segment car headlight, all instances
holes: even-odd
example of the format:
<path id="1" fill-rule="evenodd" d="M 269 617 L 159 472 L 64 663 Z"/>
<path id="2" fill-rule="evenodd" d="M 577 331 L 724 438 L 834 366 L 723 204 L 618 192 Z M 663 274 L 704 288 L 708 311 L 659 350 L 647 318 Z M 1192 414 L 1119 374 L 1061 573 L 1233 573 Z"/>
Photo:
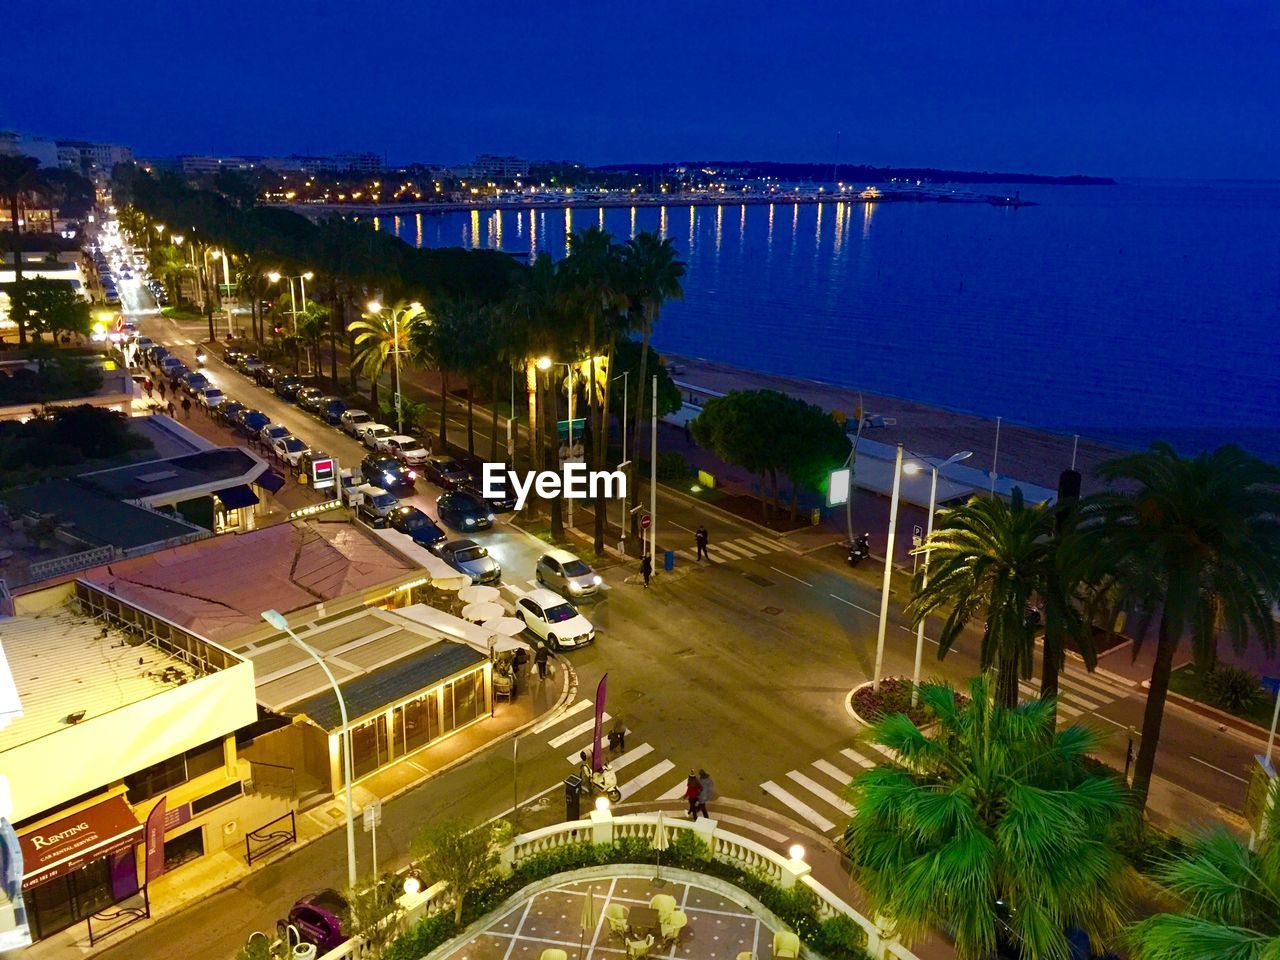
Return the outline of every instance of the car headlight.
<path id="1" fill-rule="evenodd" d="M 395 480 L 395 475 L 389 472 L 384 474 L 385 481 L 389 484 L 393 484 Z"/>
<path id="2" fill-rule="evenodd" d="M 475 520 L 472 518 L 466 518 L 464 522 L 465 526 L 472 526 L 475 524 Z"/>
<path id="3" fill-rule="evenodd" d="M 487 515 L 487 519 L 489 522 L 493 522 L 495 518 L 494 514 L 491 513 Z"/>
<path id="4" fill-rule="evenodd" d="M 574 593 L 580 593 L 582 589 L 581 585 L 574 581 L 570 581 L 568 585 L 571 592 Z"/>
<path id="5" fill-rule="evenodd" d="M 602 585 L 602 578 L 598 575 L 593 575 L 593 584 L 597 586 Z"/>
<path id="6" fill-rule="evenodd" d="M 416 479 L 416 472 L 412 470 L 408 470 L 407 475 L 409 479 Z"/>

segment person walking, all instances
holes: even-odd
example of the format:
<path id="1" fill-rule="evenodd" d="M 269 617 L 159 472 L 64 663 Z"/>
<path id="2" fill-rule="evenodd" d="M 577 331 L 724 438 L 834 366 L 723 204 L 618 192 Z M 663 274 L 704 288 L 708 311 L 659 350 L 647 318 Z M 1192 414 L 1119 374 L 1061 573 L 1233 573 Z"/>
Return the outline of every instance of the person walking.
<path id="1" fill-rule="evenodd" d="M 707 551 L 707 547 L 709 535 L 704 525 L 700 525 L 695 534 L 695 539 L 697 550 L 697 560 L 707 559 L 709 562 L 709 555 Z"/>
<path id="2" fill-rule="evenodd" d="M 643 579 L 645 589 L 649 588 L 652 572 L 652 557 L 647 553 L 642 557 L 641 568 L 641 572 Z"/>
<path id="3" fill-rule="evenodd" d="M 690 819 L 696 821 L 700 807 L 700 797 L 702 785 L 695 771 L 691 769 L 687 779 L 684 795 L 687 805 Z"/>
<path id="4" fill-rule="evenodd" d="M 707 806 L 707 802 L 719 799 L 714 782 L 705 769 L 699 769 L 698 778 L 700 788 L 697 803 L 698 810 L 704 818 L 710 819 Z"/>
<path id="5" fill-rule="evenodd" d="M 534 661 L 540 680 L 545 681 L 547 677 L 548 669 L 548 648 L 544 645 L 539 645 L 534 657 Z"/>
<path id="6" fill-rule="evenodd" d="M 143 383 L 145 392 L 148 398 L 151 398 L 153 391 L 153 380 L 149 377 L 145 377 Z"/>
<path id="7" fill-rule="evenodd" d="M 189 420 L 191 406 L 191 402 L 189 397 L 184 396 L 181 402 L 181 406 L 184 413 L 184 419 Z"/>
<path id="8" fill-rule="evenodd" d="M 157 383 L 157 390 L 159 394 L 162 401 L 166 398 L 166 387 L 163 379 Z"/>
<path id="9" fill-rule="evenodd" d="M 166 410 L 169 417 L 172 419 L 176 418 L 176 410 L 171 399 L 167 404 Z"/>

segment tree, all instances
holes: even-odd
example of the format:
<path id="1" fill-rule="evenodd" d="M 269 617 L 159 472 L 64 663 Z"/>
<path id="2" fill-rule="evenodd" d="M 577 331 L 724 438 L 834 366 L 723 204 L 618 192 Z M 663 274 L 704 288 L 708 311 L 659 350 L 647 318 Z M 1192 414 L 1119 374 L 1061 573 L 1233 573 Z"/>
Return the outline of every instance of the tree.
<path id="1" fill-rule="evenodd" d="M 1243 650 L 1253 635 L 1269 654 L 1276 647 L 1276 626 L 1270 609 L 1280 598 L 1280 469 L 1230 445 L 1184 459 L 1169 444 L 1157 443 L 1149 450 L 1108 461 L 1097 470 L 1104 479 L 1122 482 L 1134 490 L 1099 493 L 1080 501 L 1081 522 L 1093 536 L 1092 551 L 1104 573 L 1113 578 L 1124 606 L 1138 613 L 1137 645 L 1143 643 L 1152 620 L 1158 620 L 1155 658 L 1145 709 L 1141 743 L 1134 770 L 1133 788 L 1144 804 L 1153 772 L 1174 655 L 1184 637 L 1189 638 L 1197 663 L 1206 671 L 1214 664 L 1219 636 L 1225 636 L 1236 650 Z"/>
<path id="2" fill-rule="evenodd" d="M 91 320 L 91 308 L 89 303 L 78 295 L 68 282 L 41 278 L 34 278 L 14 283 L 10 289 L 12 309 L 27 316 L 29 328 L 38 341 L 43 333 L 49 333 L 55 341 L 60 334 L 74 334 L 84 337 L 89 336 Z"/>
<path id="3" fill-rule="evenodd" d="M 1059 960 L 1069 955 L 1064 930 L 1073 925 L 1102 940 L 1118 930 L 1133 874 L 1117 849 L 1117 838 L 1133 824 L 1135 811 L 1119 778 L 1087 764 L 1087 753 L 1099 745 L 1100 735 L 1079 725 L 1056 730 L 1048 703 L 1037 700 L 1008 710 L 992 700 L 984 677 L 971 681 L 969 702 L 961 704 L 950 687 L 922 684 L 921 699 L 937 716 L 937 728 L 926 734 L 903 714 L 888 715 L 869 729 L 868 739 L 901 754 L 902 765 L 879 766 L 857 776 L 848 791 L 855 812 L 843 837 L 855 877 L 866 889 L 874 911 L 887 917 L 908 941 L 938 927 L 951 931 L 960 960 L 986 960 L 995 954 L 998 938 L 1010 939 L 1026 960 Z"/>
<path id="4" fill-rule="evenodd" d="M 821 407 L 793 398 L 788 398 L 792 409 L 786 416 L 790 426 L 777 437 L 784 451 L 784 471 L 793 484 L 789 518 L 794 522 L 797 516 L 799 490 L 802 486 L 817 490 L 828 480 L 831 471 L 841 466 L 849 453 L 849 441 L 841 426 Z"/>
<path id="5" fill-rule="evenodd" d="M 1191 839 L 1185 849 L 1156 866 L 1153 878 L 1182 901 L 1183 913 L 1158 913 L 1133 925 L 1125 937 L 1135 960 L 1268 960 L 1280 956 L 1280 832 L 1273 819 L 1271 828 L 1253 851 L 1221 826 Z M 1272 811 L 1280 804 L 1280 788 L 1272 784 Z"/>
<path id="6" fill-rule="evenodd" d="M 318 372 L 320 365 L 320 342 L 329 326 L 330 308 L 314 300 L 308 300 L 304 309 L 298 312 L 296 323 L 297 335 L 301 342 L 306 345 L 312 358 L 312 373 Z"/>
<path id="7" fill-rule="evenodd" d="M 427 827 L 412 843 L 412 853 L 416 867 L 432 882 L 446 882 L 455 907 L 454 924 L 461 923 L 466 896 L 494 873 L 499 863 L 498 843 L 500 828 L 494 824 L 470 825 L 457 820 L 441 822 Z"/>
<path id="8" fill-rule="evenodd" d="M 399 900 L 400 888 L 396 878 L 370 879 L 355 888 L 349 888 L 343 893 L 347 906 L 342 919 L 344 933 L 363 942 L 359 954 L 362 960 L 381 960 L 400 933 L 403 910 Z"/>
<path id="9" fill-rule="evenodd" d="M 181 248 L 171 243 L 156 243 L 147 253 L 148 266 L 151 274 L 162 282 L 176 304 L 180 304 L 180 284 L 182 276 L 189 268 Z"/>
<path id="10" fill-rule="evenodd" d="M 934 531 L 920 550 L 931 552 L 926 584 L 924 567 L 918 569 L 907 611 L 915 624 L 944 609 L 948 610 L 938 637 L 939 659 L 945 656 L 973 617 L 982 616 L 984 623 L 980 653 L 982 670 L 996 670 L 996 696 L 1000 705 L 1009 709 L 1017 704 L 1019 678 L 1030 678 L 1034 664 L 1036 622 L 1031 615 L 1034 599 L 1050 592 L 1049 580 L 1053 564 L 1054 511 L 1048 504 L 1027 505 L 1017 487 L 1011 499 L 975 497 L 956 509 L 940 511 Z"/>
<path id="11" fill-rule="evenodd" d="M 32 157 L 0 155 L 0 195 L 8 201 L 12 236 L 12 249 L 14 254 L 15 286 L 23 281 L 22 267 L 23 263 L 21 233 L 21 212 L 23 204 L 28 196 L 39 191 L 43 181 L 38 161 Z M 18 329 L 19 345 L 25 345 L 27 338 L 27 317 L 25 309 L 20 305 L 15 305 L 11 310 L 12 318 Z"/>
<path id="12" fill-rule="evenodd" d="M 384 307 L 376 313 L 365 313 L 348 327 L 354 335 L 355 352 L 351 364 L 371 380 L 371 402 L 374 409 L 378 408 L 378 383 L 387 363 L 397 352 L 404 356 L 408 354 L 414 329 L 430 322 L 422 303 L 400 300 L 389 308 Z"/>
<path id="13" fill-rule="evenodd" d="M 787 467 L 787 451 L 781 439 L 794 425 L 795 400 L 773 389 L 772 390 L 731 391 L 724 396 L 710 399 L 690 426 L 693 439 L 702 447 L 712 449 L 721 460 L 748 470 L 760 476 L 760 492 L 763 516 L 769 516 L 765 477 L 772 478 L 775 504 L 777 499 L 777 471 Z"/>

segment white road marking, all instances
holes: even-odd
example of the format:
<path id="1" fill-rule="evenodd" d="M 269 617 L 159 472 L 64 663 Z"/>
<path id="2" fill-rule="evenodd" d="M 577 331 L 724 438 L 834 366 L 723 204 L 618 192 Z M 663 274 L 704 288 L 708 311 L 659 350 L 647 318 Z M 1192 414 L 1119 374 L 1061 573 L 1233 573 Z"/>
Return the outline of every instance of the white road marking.
<path id="1" fill-rule="evenodd" d="M 761 786 L 764 791 L 779 800 L 786 806 L 825 833 L 835 829 L 835 824 L 824 817 L 812 808 L 788 792 L 771 781 L 767 781 Z"/>
<path id="2" fill-rule="evenodd" d="M 736 548 L 729 543 L 723 543 L 708 547 L 708 558 L 715 562 L 717 557 L 727 557 L 733 560 L 739 560 L 752 555 Z"/>
<path id="3" fill-rule="evenodd" d="M 747 539 L 759 546 L 767 552 L 775 552 L 784 548 L 778 541 L 759 535 L 748 537 Z"/>
<path id="4" fill-rule="evenodd" d="M 675 521 L 668 520 L 664 522 L 665 524 L 676 527 L 690 533 L 695 533 L 696 531 L 685 526 Z"/>
<path id="5" fill-rule="evenodd" d="M 586 699 L 581 699 L 572 706 L 566 709 L 565 712 L 534 728 L 532 733 L 536 734 L 540 734 L 558 725 L 567 719 L 588 708 L 592 705 L 593 701 Z"/>
<path id="6" fill-rule="evenodd" d="M 549 741 L 549 745 L 553 748 L 558 748 L 571 741 L 585 732 L 592 729 L 595 723 L 595 718 L 593 717 L 578 724 L 560 735 Z M 607 712 L 603 714 L 602 724 L 612 718 Z"/>
<path id="7" fill-rule="evenodd" d="M 873 616 L 878 616 L 878 613 L 861 606 L 835 594 L 833 593 L 829 594 L 829 596 L 836 600 L 867 614 Z"/>
<path id="8" fill-rule="evenodd" d="M 687 786 L 687 778 L 682 777 L 678 783 L 659 797 L 658 800 L 663 802 L 685 797 L 684 796 Z M 722 817 L 717 819 L 726 819 Z"/>
<path id="9" fill-rule="evenodd" d="M 847 816 L 852 816 L 854 811 L 853 807 L 830 790 L 798 771 L 788 771 L 787 777 L 799 784 Z"/>
<path id="10" fill-rule="evenodd" d="M 674 763 L 668 759 L 664 759 L 658 764 L 650 768 L 640 775 L 632 780 L 619 786 L 624 801 L 632 796 L 649 784 L 674 768 Z"/>
<path id="11" fill-rule="evenodd" d="M 1207 767 L 1236 780 L 1242 783 L 1247 783 L 1246 778 L 1237 775 L 1212 764 L 1193 755 L 1188 754 L 1189 758 Z"/>
<path id="12" fill-rule="evenodd" d="M 651 752 L 654 748 L 647 742 L 641 744 L 613 760 L 607 762 L 615 769 L 619 769 Z M 590 741 L 566 757 L 567 762 L 576 765 L 580 763 L 580 753 L 585 748 L 590 756 Z"/>
<path id="13" fill-rule="evenodd" d="M 820 759 L 811 764 L 817 769 L 826 774 L 842 785 L 847 786 L 854 778 L 857 774 L 851 774 L 824 759 Z"/>
<path id="14" fill-rule="evenodd" d="M 770 569 L 782 575 L 812 588 L 813 584 L 771 565 L 770 564 Z"/>
<path id="15" fill-rule="evenodd" d="M 871 768 L 877 766 L 876 762 L 849 748 L 845 748 L 840 751 L 842 755 L 865 768 Z"/>

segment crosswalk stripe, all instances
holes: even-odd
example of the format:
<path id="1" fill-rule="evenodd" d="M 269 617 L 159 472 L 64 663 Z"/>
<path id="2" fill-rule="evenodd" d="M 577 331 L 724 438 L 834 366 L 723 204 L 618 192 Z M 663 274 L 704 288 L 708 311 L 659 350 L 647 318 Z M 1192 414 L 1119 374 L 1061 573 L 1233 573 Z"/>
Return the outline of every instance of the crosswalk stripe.
<path id="1" fill-rule="evenodd" d="M 743 559 L 751 554 L 740 551 L 729 543 L 722 543 L 708 549 L 709 557 L 714 560 L 720 557 L 727 557 L 734 560 Z"/>
<path id="2" fill-rule="evenodd" d="M 619 788 L 624 800 L 632 796 L 649 784 L 674 768 L 674 763 L 668 759 L 664 759 L 658 764 L 648 769 L 643 773 L 624 784 L 620 784 Z"/>
<path id="3" fill-rule="evenodd" d="M 747 540 L 755 544 L 763 549 L 767 552 L 773 552 L 781 549 L 781 545 L 775 540 L 759 535 L 751 536 Z"/>
<path id="4" fill-rule="evenodd" d="M 572 706 L 566 709 L 564 713 L 551 719 L 535 728 L 533 732 L 536 734 L 541 734 L 558 726 L 566 720 L 572 717 L 583 710 L 587 709 L 592 705 L 593 701 L 586 699 L 581 699 Z"/>
<path id="5" fill-rule="evenodd" d="M 652 751 L 653 747 L 649 743 L 644 743 L 614 759 L 608 762 L 616 769 Z M 590 756 L 591 741 L 589 741 L 566 757 L 567 762 L 576 765 L 581 762 L 580 754 L 585 749 Z"/>
<path id="6" fill-rule="evenodd" d="M 814 767 L 826 774 L 839 783 L 846 786 L 853 780 L 856 774 L 851 774 L 824 759 L 820 759 L 813 763 Z"/>
<path id="7" fill-rule="evenodd" d="M 747 539 L 738 539 L 730 542 L 734 549 L 748 556 L 755 556 L 764 552 L 760 546 Z"/>
<path id="8" fill-rule="evenodd" d="M 558 748 L 569 742 L 586 731 L 592 729 L 595 724 L 595 718 L 593 717 L 578 724 L 560 735 L 549 741 L 549 745 L 553 748 Z M 603 714 L 603 722 L 607 722 L 611 718 L 607 712 Z"/>
<path id="9" fill-rule="evenodd" d="M 787 791 L 771 781 L 767 781 L 761 785 L 764 791 L 779 800 L 786 806 L 825 833 L 835 829 L 835 824 L 827 819 Z"/>
<path id="10" fill-rule="evenodd" d="M 876 762 L 867 758 L 856 751 L 849 748 L 844 748 L 839 752 L 844 756 L 865 768 L 871 768 L 877 766 Z"/>
<path id="11" fill-rule="evenodd" d="M 687 778 L 682 777 L 674 786 L 658 797 L 658 801 L 668 801 L 684 797 L 687 786 Z"/>
<path id="12" fill-rule="evenodd" d="M 686 549 L 679 549 L 675 551 L 677 555 L 689 562 L 696 562 L 696 554 L 693 552 Z"/>
<path id="13" fill-rule="evenodd" d="M 852 816 L 854 811 L 853 807 L 830 790 L 798 771 L 792 770 L 787 773 L 789 778 L 843 813 L 847 816 Z"/>
<path id="14" fill-rule="evenodd" d="M 1068 703 L 1063 702 L 1059 702 L 1057 706 L 1057 712 L 1062 715 L 1073 718 L 1078 716 L 1085 712 L 1079 708 L 1073 706 Z"/>
<path id="15" fill-rule="evenodd" d="M 1060 689 L 1059 699 L 1074 703 L 1090 710 L 1097 709 L 1106 704 L 1094 700 L 1075 692 L 1068 688 Z"/>

